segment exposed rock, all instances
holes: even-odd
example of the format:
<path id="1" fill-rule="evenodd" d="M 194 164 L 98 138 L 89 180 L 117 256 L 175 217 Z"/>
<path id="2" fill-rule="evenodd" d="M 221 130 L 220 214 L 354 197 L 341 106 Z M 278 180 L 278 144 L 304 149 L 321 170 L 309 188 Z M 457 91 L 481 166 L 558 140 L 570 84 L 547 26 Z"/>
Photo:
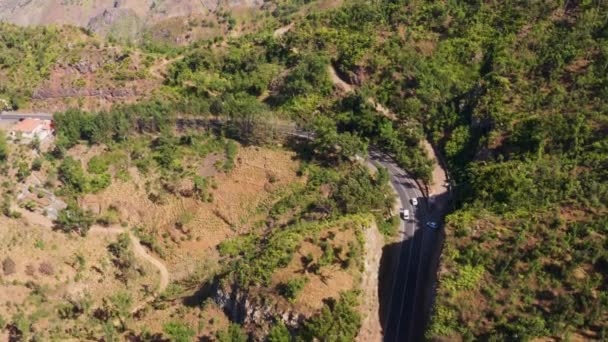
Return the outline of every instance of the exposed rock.
<path id="1" fill-rule="evenodd" d="M 95 72 L 99 66 L 99 65 L 95 63 L 91 63 L 90 61 L 82 60 L 72 66 L 80 73 L 83 74 L 90 74 Z"/>
<path id="2" fill-rule="evenodd" d="M 97 89 L 85 88 L 41 88 L 34 91 L 32 98 L 34 100 L 42 100 L 59 98 L 78 97 L 93 97 L 116 98 L 123 98 L 142 95 L 134 89 L 130 88 Z"/>
<path id="3" fill-rule="evenodd" d="M 119 38 L 126 38 L 135 37 L 142 27 L 142 21 L 133 10 L 125 8 L 118 8 L 105 9 L 100 15 L 91 18 L 86 27 L 92 31 L 101 34 L 106 34 L 111 33 Z"/>
<path id="4" fill-rule="evenodd" d="M 213 299 L 226 313 L 232 320 L 241 324 L 262 326 L 267 323 L 273 321 L 276 317 L 280 317 L 287 327 L 295 329 L 302 323 L 305 318 L 303 315 L 291 311 L 278 308 L 276 304 L 259 297 L 253 297 L 248 293 L 242 291 L 235 286 L 225 287 L 218 286 Z"/>
<path id="5" fill-rule="evenodd" d="M 123 21 L 127 19 L 131 22 L 136 21 L 150 25 L 175 17 L 203 15 L 209 12 L 213 12 L 220 8 L 228 9 L 233 8 L 258 8 L 262 6 L 264 0 L 167 0 L 161 1 L 125 0 L 89 0 L 85 7 L 80 2 L 59 0 L 0 0 L 0 21 L 9 22 L 20 25 L 69 24 L 82 27 L 89 27 L 96 32 L 107 33 L 106 29 L 115 23 Z"/>

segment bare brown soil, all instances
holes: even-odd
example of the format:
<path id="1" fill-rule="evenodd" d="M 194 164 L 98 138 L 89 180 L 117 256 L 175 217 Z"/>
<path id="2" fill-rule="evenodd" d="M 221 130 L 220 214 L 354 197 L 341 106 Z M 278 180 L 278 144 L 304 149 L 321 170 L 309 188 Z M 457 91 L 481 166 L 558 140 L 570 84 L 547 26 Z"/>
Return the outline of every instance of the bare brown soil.
<path id="1" fill-rule="evenodd" d="M 120 292 L 128 292 L 136 302 L 140 302 L 145 296 L 141 289 L 157 282 L 157 276 L 153 266 L 144 262 L 137 266 L 142 269 L 143 274 L 129 281 L 128 285 L 117 280 L 114 275 L 117 271 L 111 260 L 107 247 L 115 239 L 115 235 L 105 235 L 94 234 L 85 238 L 55 232 L 45 227 L 39 227 L 31 223 L 25 225 L 23 220 L 11 220 L 0 217 L 0 247 L 2 258 L 10 257 L 16 263 L 16 272 L 2 277 L 0 284 L 0 315 L 5 318 L 11 317 L 20 308 L 30 314 L 37 310 L 49 310 L 53 313 L 57 305 L 65 303 L 69 300 L 78 300 L 87 296 L 92 300 L 93 307 L 98 307 L 103 299 Z M 71 323 L 67 321 L 60 321 L 56 318 L 37 321 L 34 325 L 36 330 L 43 331 L 49 327 L 58 326 L 66 329 Z M 41 266 L 44 262 L 51 265 L 51 274 L 43 274 Z M 48 300 L 41 302 L 36 300 L 36 291 L 42 291 Z M 75 256 L 83 257 L 84 264 L 80 267 Z M 44 290 L 37 290 L 29 284 L 34 284 Z"/>
<path id="2" fill-rule="evenodd" d="M 308 280 L 302 291 L 292 303 L 294 310 L 307 318 L 323 307 L 323 300 L 329 298 L 338 299 L 341 292 L 347 291 L 352 289 L 357 285 L 358 271 L 353 268 L 349 269 L 344 269 L 336 264 L 324 267 L 317 274 L 309 272 L 303 267 L 302 258 L 310 254 L 317 260 L 322 256 L 323 252 L 317 243 L 305 241 L 299 248 L 294 258 L 287 267 L 276 271 L 273 275 L 271 288 L 278 288 L 280 284 L 285 284 L 290 280 L 305 276 Z M 342 247 L 342 255 L 338 255 L 339 259 L 345 259 L 349 249 L 348 244 L 355 241 L 355 236 L 352 229 L 341 231 L 337 229 L 331 229 L 321 233 L 321 239 L 327 239 L 328 236 L 333 235 L 333 239 L 329 240 L 332 245 Z M 283 298 L 276 296 L 276 300 L 285 302 L 285 305 L 289 305 Z"/>
<path id="3" fill-rule="evenodd" d="M 427 140 L 423 140 L 422 144 L 426 152 L 429 159 L 433 160 L 432 182 L 429 186 L 429 196 L 437 196 L 443 194 L 448 191 L 447 185 L 448 181 L 447 175 L 436 155 L 433 148 Z"/>
<path id="4" fill-rule="evenodd" d="M 95 0 L 87 1 L 85 6 L 81 1 L 46 0 L 31 2 L 25 2 L 18 0 L 5 0 L 0 3 L 0 20 L 23 25 L 69 24 L 77 26 L 86 27 L 95 18 L 104 17 L 104 12 L 111 25 L 112 13 L 128 12 L 133 20 L 142 21 L 148 24 L 158 23 L 176 17 L 186 17 L 192 15 L 203 15 L 209 12 L 218 9 L 218 5 L 227 8 L 257 8 L 262 2 L 258 0 L 221 1 L 213 0 L 171 0 L 159 2 L 154 7 L 140 0 L 126 0 L 117 2 L 108 0 Z M 106 32 L 109 24 L 105 23 L 97 28 L 99 32 Z"/>

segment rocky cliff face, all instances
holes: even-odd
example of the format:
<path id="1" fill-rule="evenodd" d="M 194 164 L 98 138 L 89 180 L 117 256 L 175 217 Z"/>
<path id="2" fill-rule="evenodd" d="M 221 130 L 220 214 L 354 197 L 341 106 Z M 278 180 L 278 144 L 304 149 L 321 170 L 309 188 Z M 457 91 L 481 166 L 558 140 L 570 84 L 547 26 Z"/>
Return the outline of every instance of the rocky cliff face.
<path id="1" fill-rule="evenodd" d="M 290 328 L 297 328 L 305 318 L 304 316 L 287 309 L 281 307 L 269 299 L 265 299 L 261 296 L 252 295 L 241 290 L 235 287 L 218 287 L 213 298 L 216 303 L 224 310 L 231 320 L 246 325 L 264 326 L 278 317 Z"/>
<path id="2" fill-rule="evenodd" d="M 50 70 L 48 79 L 44 81 L 32 91 L 31 98 L 32 108 L 37 110 L 52 111 L 60 111 L 76 105 L 85 109 L 97 110 L 110 108 L 113 104 L 135 102 L 150 95 L 160 85 L 161 79 L 149 75 L 142 63 L 139 53 L 124 54 L 120 49 L 106 48 L 92 48 L 80 50 L 77 58 L 67 56 L 60 58 Z"/>
<path id="3" fill-rule="evenodd" d="M 31 25 L 68 24 L 83 27 L 89 27 L 99 33 L 106 33 L 111 26 L 116 22 L 132 24 L 141 22 L 151 25 L 170 18 L 184 16 L 203 15 L 221 7 L 226 9 L 259 7 L 263 4 L 264 0 L 85 0 L 0 0 L 0 21 L 9 22 L 24 26 Z"/>

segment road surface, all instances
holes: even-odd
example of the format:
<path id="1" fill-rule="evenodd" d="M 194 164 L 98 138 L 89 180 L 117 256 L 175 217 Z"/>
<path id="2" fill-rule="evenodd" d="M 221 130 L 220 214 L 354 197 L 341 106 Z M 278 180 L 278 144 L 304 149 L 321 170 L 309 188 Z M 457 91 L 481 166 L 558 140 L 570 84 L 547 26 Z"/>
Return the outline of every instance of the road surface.
<path id="1" fill-rule="evenodd" d="M 372 161 L 385 167 L 390 174 L 391 182 L 397 193 L 402 207 L 410 211 L 410 221 L 401 220 L 399 246 L 394 250 L 399 254 L 395 256 L 396 264 L 393 269 L 393 278 L 389 284 L 389 293 L 384 294 L 387 298 L 383 298 L 383 317 L 384 341 L 417 341 L 422 339 L 426 320 L 421 313 L 425 312 L 421 298 L 425 298 L 425 292 L 431 288 L 425 280 L 432 268 L 430 262 L 433 250 L 437 244 L 439 231 L 425 226 L 426 220 L 437 220 L 427 209 L 426 201 L 416 182 L 392 160 L 385 155 L 372 151 L 369 156 Z M 412 198 L 418 199 L 418 206 L 414 207 L 411 203 Z"/>
<path id="2" fill-rule="evenodd" d="M 0 120 L 20 120 L 28 118 L 35 118 L 43 120 L 52 120 L 53 116 L 52 114 L 46 113 L 25 113 L 9 111 L 3 111 L 1 112 L 0 113 Z"/>

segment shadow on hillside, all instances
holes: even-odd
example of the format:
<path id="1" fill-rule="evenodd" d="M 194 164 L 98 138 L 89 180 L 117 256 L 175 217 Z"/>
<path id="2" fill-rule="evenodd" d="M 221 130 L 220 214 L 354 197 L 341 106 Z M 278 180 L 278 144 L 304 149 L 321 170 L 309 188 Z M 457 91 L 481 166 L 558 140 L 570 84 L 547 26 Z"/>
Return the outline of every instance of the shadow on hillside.
<path id="1" fill-rule="evenodd" d="M 182 303 L 186 306 L 191 307 L 196 307 L 202 305 L 205 300 L 212 297 L 214 293 L 217 289 L 217 284 L 215 278 L 210 280 L 206 281 L 199 287 L 197 289 L 193 294 L 182 299 Z"/>
<path id="2" fill-rule="evenodd" d="M 432 199 L 429 204 L 426 200 L 419 199 L 419 205 L 415 212 L 415 218 L 418 223 L 414 234 L 399 242 L 388 244 L 384 247 L 380 265 L 378 294 L 380 302 L 378 314 L 384 331 L 385 340 L 404 340 L 418 341 L 424 339 L 424 333 L 429 320 L 436 291 L 437 274 L 444 237 L 442 216 L 446 213 L 448 193 Z M 441 229 L 434 229 L 425 225 L 429 220 L 440 224 Z M 413 221 L 407 221 L 407 229 L 410 234 Z"/>

